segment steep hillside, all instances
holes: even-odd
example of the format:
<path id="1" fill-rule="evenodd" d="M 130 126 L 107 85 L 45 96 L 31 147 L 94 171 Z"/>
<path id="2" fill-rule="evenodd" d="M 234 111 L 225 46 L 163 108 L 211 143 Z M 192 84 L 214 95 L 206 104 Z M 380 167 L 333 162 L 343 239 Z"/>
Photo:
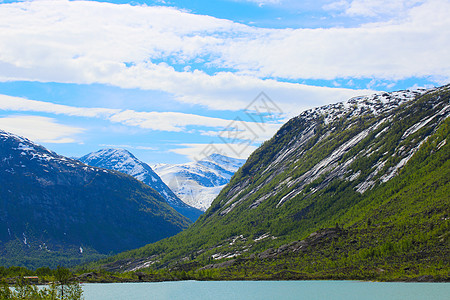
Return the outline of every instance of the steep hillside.
<path id="1" fill-rule="evenodd" d="M 449 220 L 450 196 L 450 147 L 448 142 L 450 127 L 450 94 L 449 85 L 438 89 L 384 93 L 351 99 L 345 102 L 306 111 L 283 126 L 276 135 L 253 153 L 242 168 L 238 171 L 205 213 L 193 226 L 178 235 L 140 249 L 121 254 L 103 263 L 103 267 L 110 270 L 136 270 L 151 265 L 155 268 L 169 268 L 175 275 L 190 278 L 243 278 L 268 279 L 291 278 L 416 279 L 429 274 L 428 280 L 450 280 Z"/>
<path id="2" fill-rule="evenodd" d="M 149 165 L 141 161 L 128 151 L 123 149 L 104 149 L 88 154 L 80 158 L 79 160 L 89 165 L 102 168 L 118 171 L 132 176 L 156 190 L 166 201 L 174 209 L 194 222 L 195 222 L 202 213 L 200 210 L 190 206 L 181 201 L 153 170 Z"/>
<path id="3" fill-rule="evenodd" d="M 171 208 L 157 192 L 131 177 L 118 172 L 92 167 L 71 159 L 56 154 L 26 139 L 0 130 L 0 265 L 20 265 L 28 267 L 66 265 L 78 263 L 104 255 L 139 247 L 175 234 L 188 226 L 190 222 Z"/>
<path id="4" fill-rule="evenodd" d="M 245 160 L 233 158 L 217 154 L 213 154 L 201 160 L 184 164 L 158 164 L 153 167 L 155 171 L 172 190 L 186 203 L 204 211 L 209 207 L 215 198 L 229 181 L 235 172 L 244 164 Z"/>

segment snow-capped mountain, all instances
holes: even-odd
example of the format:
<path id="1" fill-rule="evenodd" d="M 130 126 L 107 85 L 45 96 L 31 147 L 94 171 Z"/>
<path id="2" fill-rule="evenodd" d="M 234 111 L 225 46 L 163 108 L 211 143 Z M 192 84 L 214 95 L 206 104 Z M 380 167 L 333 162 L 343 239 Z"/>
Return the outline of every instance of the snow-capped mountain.
<path id="1" fill-rule="evenodd" d="M 190 225 L 190 221 L 170 207 L 159 193 L 130 176 L 117 172 L 87 165 L 79 161 L 59 155 L 25 138 L 0 130 L 0 259 L 3 265 L 19 264 L 34 268 L 45 265 L 55 267 L 59 264 L 64 265 L 85 262 L 113 252 L 129 250 L 175 234 Z"/>
<path id="2" fill-rule="evenodd" d="M 324 117 L 324 123 L 329 124 L 343 117 L 350 118 L 356 117 L 369 114 L 378 115 L 388 112 L 404 104 L 413 100 L 417 97 L 429 91 L 429 90 L 419 88 L 415 90 L 406 90 L 391 92 L 390 93 L 382 92 L 376 93 L 371 95 L 354 97 L 344 102 L 340 102 L 319 107 L 304 111 L 296 118 L 301 118 L 305 120 L 313 120 Z"/>
<path id="3" fill-rule="evenodd" d="M 274 279 L 301 278 L 307 273 L 322 276 L 327 268 L 330 275 L 357 273 L 366 272 L 368 279 L 379 271 L 379 266 L 386 266 L 395 273 L 399 266 L 407 265 L 426 269 L 431 262 L 444 261 L 449 256 L 446 221 L 448 221 L 450 164 L 450 84 L 442 87 L 427 90 L 401 91 L 354 98 L 344 102 L 307 110 L 290 120 L 270 139 L 253 152 L 215 199 L 201 219 L 168 243 L 159 242 L 127 254 L 130 259 L 121 267 L 125 270 L 134 263 L 144 266 L 161 263 L 161 267 L 169 266 L 179 270 L 193 266 L 199 270 L 219 268 L 227 280 L 233 272 L 238 278 L 244 274 L 250 274 L 259 268 L 263 278 L 274 273 Z M 138 253 L 155 253 L 151 259 Z M 330 259 L 340 261 L 339 265 L 330 263 Z M 415 269 L 409 276 L 417 276 Z M 427 232 L 422 238 L 417 233 Z M 310 268 L 312 256 L 314 267 Z M 395 250 L 384 251 L 384 247 Z M 368 265 L 374 269 L 366 270 Z"/>
<path id="4" fill-rule="evenodd" d="M 167 202 L 171 206 L 180 213 L 194 221 L 201 215 L 202 211 L 192 207 L 180 200 L 152 169 L 149 165 L 141 161 L 128 151 L 124 149 L 103 149 L 96 152 L 93 152 L 82 157 L 79 160 L 89 165 L 121 172 L 132 176 L 156 190 Z"/>
<path id="5" fill-rule="evenodd" d="M 218 154 L 213 154 L 197 162 L 191 162 L 184 164 L 158 164 L 153 166 L 154 170 L 177 196 L 184 202 L 192 206 L 205 211 L 211 204 L 215 197 L 219 194 L 221 190 L 229 181 L 235 172 L 245 163 L 245 159 L 238 159 L 225 156 Z"/>

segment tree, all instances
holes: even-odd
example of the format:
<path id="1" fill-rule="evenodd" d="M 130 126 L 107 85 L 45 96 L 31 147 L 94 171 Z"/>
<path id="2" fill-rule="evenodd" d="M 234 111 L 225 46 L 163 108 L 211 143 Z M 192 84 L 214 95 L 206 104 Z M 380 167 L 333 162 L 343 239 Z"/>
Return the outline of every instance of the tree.
<path id="1" fill-rule="evenodd" d="M 60 266 L 59 265 L 55 271 L 55 276 L 56 280 L 60 283 L 61 289 L 61 299 L 64 299 L 64 287 L 68 285 L 71 277 L 72 277 L 72 273 L 66 268 L 64 268 Z"/>
<path id="2" fill-rule="evenodd" d="M 8 285 L 5 280 L 2 280 L 0 284 L 0 299 L 10 299 L 12 298 L 12 294 L 11 290 L 10 290 Z"/>

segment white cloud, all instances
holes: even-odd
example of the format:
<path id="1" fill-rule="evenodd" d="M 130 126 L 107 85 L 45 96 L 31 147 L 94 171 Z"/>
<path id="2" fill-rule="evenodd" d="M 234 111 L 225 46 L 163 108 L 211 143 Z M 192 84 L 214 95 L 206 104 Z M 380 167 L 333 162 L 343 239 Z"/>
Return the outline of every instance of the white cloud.
<path id="1" fill-rule="evenodd" d="M 0 118 L 0 128 L 5 131 L 13 133 L 27 138 L 36 142 L 47 143 L 72 143 L 76 142 L 75 135 L 84 131 L 84 129 L 65 125 L 57 123 L 54 119 L 46 117 L 36 116 L 11 116 Z"/>
<path id="2" fill-rule="evenodd" d="M 138 112 L 131 110 L 126 110 L 113 115 L 109 119 L 110 121 L 130 126 L 137 126 L 146 129 L 177 132 L 185 130 L 186 126 L 196 126 L 219 127 L 224 127 L 229 124 L 230 120 L 202 116 L 198 115 L 175 112 Z"/>
<path id="3" fill-rule="evenodd" d="M 321 105 L 345 100 L 354 96 L 371 93 L 369 90 L 358 90 L 317 87 L 293 83 L 279 82 L 268 79 L 264 80 L 248 75 L 241 75 L 228 72 L 222 72 L 211 76 L 202 71 L 197 70 L 191 73 L 187 72 L 177 72 L 170 66 L 163 64 L 158 65 L 147 63 L 127 69 L 124 73 L 109 81 L 116 85 L 126 88 L 158 89 L 173 93 L 179 101 L 201 105 L 216 110 L 237 110 L 244 109 L 262 90 L 270 96 L 275 95 L 273 99 L 286 112 L 291 116 L 297 115 L 305 109 Z"/>
<path id="4" fill-rule="evenodd" d="M 57 114 L 61 114 L 70 116 L 91 117 L 107 117 L 115 113 L 121 112 L 117 109 L 99 108 L 90 108 L 76 107 L 64 105 L 57 104 L 41 101 L 32 100 L 0 94 L 0 110 L 26 111 L 41 112 Z"/>
<path id="5" fill-rule="evenodd" d="M 427 1 L 422 0 L 394 0 L 396 1 L 388 0 L 355 0 L 349 1 L 344 0 L 340 0 L 331 3 L 324 6 L 325 9 L 334 10 L 339 10 L 350 16 L 361 16 L 372 17 L 384 15 L 390 15 L 388 16 L 398 15 L 402 15 L 409 9 Z"/>
<path id="6" fill-rule="evenodd" d="M 194 126 L 214 128 L 219 132 L 233 124 L 233 120 L 176 112 L 140 112 L 132 110 L 127 110 L 99 108 L 76 107 L 20 98 L 0 94 L 0 110 L 11 111 L 34 112 L 39 112 L 81 117 L 98 118 L 104 119 L 114 123 L 143 128 L 144 129 L 174 132 L 178 132 L 185 131 L 187 126 Z M 273 131 L 273 128 L 280 125 L 251 122 L 240 122 L 248 128 L 263 128 L 261 135 L 267 131 Z M 26 125 L 31 125 L 28 121 Z"/>
<path id="7" fill-rule="evenodd" d="M 249 2 L 254 3 L 261 7 L 265 5 L 272 5 L 279 4 L 283 1 L 281 0 L 239 0 L 245 2 Z"/>
<path id="8" fill-rule="evenodd" d="M 256 149 L 255 145 L 272 137 L 280 127 L 282 123 L 272 123 L 267 120 L 260 122 L 252 122 L 244 121 L 239 118 L 231 120 L 174 112 L 138 112 L 131 110 L 115 110 L 99 108 L 74 107 L 4 95 L 0 95 L 0 110 L 9 111 L 36 112 L 50 113 L 62 115 L 95 118 L 100 118 L 128 126 L 135 126 L 146 129 L 177 132 L 185 130 L 187 126 L 197 126 L 217 129 L 208 131 L 200 129 L 196 132 L 202 135 L 221 138 L 225 143 L 213 143 L 214 152 L 219 152 L 232 157 L 246 158 L 250 153 Z M 0 129 L 20 135 L 38 142 L 53 143 L 72 143 L 77 141 L 72 135 L 83 132 L 83 129 L 59 124 L 52 118 L 36 116 L 11 116 L 0 119 Z M 211 144 L 181 144 L 182 148 L 169 150 L 176 153 L 199 159 L 202 154 Z M 156 150 L 152 147 L 123 145 L 102 144 L 103 147 L 115 147 L 144 150 Z"/>
<path id="9" fill-rule="evenodd" d="M 254 119 L 260 122 L 250 122 L 237 118 L 233 120 L 215 118 L 176 112 L 139 112 L 131 110 L 114 110 L 99 108 L 76 107 L 14 97 L 4 95 L 0 95 L 0 110 L 8 111 L 39 112 L 91 118 L 99 118 L 107 120 L 113 123 L 153 130 L 178 132 L 183 131 L 187 132 L 187 126 L 198 126 L 192 132 L 205 136 L 210 136 L 222 140 L 223 144 L 218 144 L 215 152 L 220 152 L 228 156 L 245 158 L 257 147 L 253 146 L 271 138 L 282 125 L 281 123 L 274 123 L 281 115 L 277 115 L 275 119 L 270 118 L 264 119 Z M 32 116 L 22 116 L 18 117 L 9 117 L 0 119 L 0 128 L 10 132 L 25 136 L 32 140 L 49 143 L 72 143 L 76 140 L 71 136 L 82 131 L 82 129 L 58 124 L 51 118 Z M 188 156 L 191 158 L 200 156 L 207 144 L 183 144 L 181 148 L 171 150 L 172 152 Z M 144 150 L 157 150 L 153 147 L 106 144 L 102 144 L 103 147 L 108 147 Z M 262 103 L 254 101 L 255 106 L 262 107 Z M 265 113 L 261 109 L 258 113 Z M 212 130 L 204 130 L 209 127 Z M 269 113 L 275 113 L 268 110 Z"/>
<path id="10" fill-rule="evenodd" d="M 155 151 L 159 149 L 155 147 L 143 146 L 136 146 L 124 144 L 119 145 L 115 144 L 101 144 L 99 145 L 100 147 L 115 148 L 129 149 L 146 150 Z"/>
<path id="11" fill-rule="evenodd" d="M 327 79 L 361 77 L 395 80 L 413 77 L 435 77 L 442 81 L 450 81 L 450 62 L 447 49 L 450 45 L 450 20 L 445 12 L 450 11 L 450 0 L 431 0 L 415 6 L 403 4 L 403 17 L 390 22 L 374 23 L 354 28 L 306 29 L 265 29 L 251 27 L 211 17 L 186 13 L 173 8 L 121 5 L 106 3 L 75 1 L 41 1 L 0 5 L 0 81 L 21 80 L 88 84 L 93 83 L 109 84 L 125 88 L 136 88 L 165 91 L 172 94 L 180 101 L 202 105 L 215 109 L 242 109 L 260 90 L 274 96 L 284 110 L 297 114 L 309 107 L 342 100 L 365 92 L 340 89 L 315 88 L 293 83 L 280 82 L 279 79 Z M 361 15 L 366 1 L 349 1 Z M 234 71 L 216 73 L 206 65 L 220 69 L 229 68 Z M 200 64 L 209 71 L 195 70 L 195 64 Z M 167 64 L 181 64 L 180 71 Z M 380 8 L 384 2 L 377 2 Z"/>
<path id="12" fill-rule="evenodd" d="M 172 149 L 168 151 L 189 157 L 192 161 L 196 161 L 200 160 L 213 153 L 219 153 L 231 157 L 245 159 L 258 147 L 246 143 L 238 144 L 212 143 L 208 144 L 203 144 L 180 144 L 181 148 Z"/>
<path id="13" fill-rule="evenodd" d="M 349 2 L 345 0 L 337 0 L 339 1 L 334 1 L 330 3 L 323 5 L 323 9 L 327 10 L 336 11 L 342 11 L 348 8 L 349 6 Z"/>
<path id="14" fill-rule="evenodd" d="M 444 0 L 440 1 L 436 0 L 411 9 L 407 17 L 389 22 L 368 24 L 355 28 L 303 29 L 274 31 L 258 39 L 244 40 L 235 40 L 226 50 L 222 64 L 242 70 L 252 71 L 259 76 L 267 76 L 296 79 L 301 78 L 330 79 L 352 77 L 370 77 L 395 80 L 416 76 L 417 77 L 443 75 L 450 81 L 450 64 L 447 50 L 450 45 L 450 20 L 445 12 L 450 10 L 450 1 Z"/>
<path id="15" fill-rule="evenodd" d="M 233 120 L 227 124 L 228 126 L 224 130 L 218 131 L 200 131 L 200 134 L 205 136 L 218 137 L 224 141 L 235 141 L 239 143 L 253 143 L 262 142 L 267 140 L 271 138 L 279 129 L 283 124 L 268 124 L 260 123 L 244 122 L 240 120 Z"/>

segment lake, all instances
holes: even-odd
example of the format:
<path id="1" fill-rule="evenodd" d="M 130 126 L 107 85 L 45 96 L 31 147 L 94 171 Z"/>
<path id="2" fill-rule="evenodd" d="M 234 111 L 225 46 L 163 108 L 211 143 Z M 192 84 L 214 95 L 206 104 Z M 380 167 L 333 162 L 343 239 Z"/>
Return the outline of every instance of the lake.
<path id="1" fill-rule="evenodd" d="M 379 299 L 387 300 L 396 299 L 419 300 L 430 299 L 434 300 L 445 299 L 450 299 L 450 283 L 392 283 L 345 281 L 179 281 L 177 282 L 143 283 L 84 284 L 83 283 L 84 296 L 86 300 L 102 300 L 165 299 L 212 299 L 216 300 L 225 299 L 306 299 L 310 300 L 317 299 L 340 299 L 344 300 Z"/>

